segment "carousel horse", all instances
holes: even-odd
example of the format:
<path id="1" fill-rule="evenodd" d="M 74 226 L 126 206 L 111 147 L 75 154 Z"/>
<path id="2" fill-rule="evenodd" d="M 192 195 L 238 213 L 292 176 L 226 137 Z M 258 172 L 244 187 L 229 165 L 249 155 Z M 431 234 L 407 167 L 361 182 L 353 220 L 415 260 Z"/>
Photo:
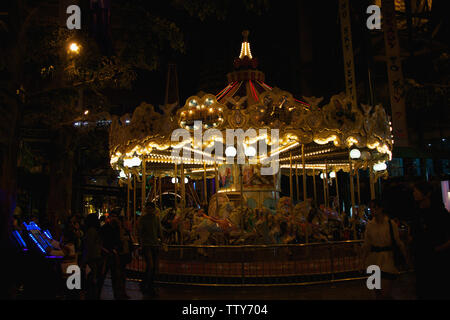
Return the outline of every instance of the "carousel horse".
<path id="1" fill-rule="evenodd" d="M 176 215 L 176 213 L 174 209 L 172 207 L 161 212 L 161 218 L 160 218 L 163 237 L 165 239 L 164 243 L 176 243 L 176 241 L 175 241 L 177 229 L 173 227 L 173 223 L 172 223 Z"/>
<path id="2" fill-rule="evenodd" d="M 310 199 L 308 199 L 308 200 L 300 202 L 297 204 L 295 206 L 293 211 L 294 215 L 300 218 L 302 219 L 300 220 L 306 220 L 308 216 L 308 215 L 312 208 Z"/>
<path id="3" fill-rule="evenodd" d="M 289 215 L 291 212 L 293 208 L 292 199 L 289 197 L 281 197 L 277 204 L 277 208 L 276 210 L 277 214 Z"/>

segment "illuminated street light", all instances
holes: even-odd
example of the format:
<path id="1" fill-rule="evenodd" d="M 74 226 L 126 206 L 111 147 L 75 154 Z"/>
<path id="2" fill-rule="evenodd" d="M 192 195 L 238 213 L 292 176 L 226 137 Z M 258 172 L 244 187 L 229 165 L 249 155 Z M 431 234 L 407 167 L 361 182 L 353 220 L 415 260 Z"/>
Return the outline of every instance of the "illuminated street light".
<path id="1" fill-rule="evenodd" d="M 69 46 L 69 48 L 70 52 L 78 54 L 80 51 L 80 47 L 76 42 L 72 42 Z"/>

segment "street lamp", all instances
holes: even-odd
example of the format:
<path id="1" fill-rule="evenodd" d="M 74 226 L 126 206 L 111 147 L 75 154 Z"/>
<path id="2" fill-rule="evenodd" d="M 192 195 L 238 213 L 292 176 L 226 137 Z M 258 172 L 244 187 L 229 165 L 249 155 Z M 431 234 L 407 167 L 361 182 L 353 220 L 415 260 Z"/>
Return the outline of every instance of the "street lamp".
<path id="1" fill-rule="evenodd" d="M 75 42 L 71 42 L 73 43 L 70 43 L 69 47 L 69 51 L 72 53 L 78 54 L 79 53 L 81 48 L 79 44 Z"/>

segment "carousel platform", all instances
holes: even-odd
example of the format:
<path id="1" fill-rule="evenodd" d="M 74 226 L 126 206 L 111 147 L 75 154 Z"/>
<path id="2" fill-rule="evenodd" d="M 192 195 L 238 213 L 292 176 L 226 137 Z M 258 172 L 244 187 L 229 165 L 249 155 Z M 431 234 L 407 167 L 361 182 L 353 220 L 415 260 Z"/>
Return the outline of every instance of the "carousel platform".
<path id="1" fill-rule="evenodd" d="M 354 241 L 345 241 L 322 243 L 279 245 L 253 245 L 215 246 L 177 245 L 169 246 L 167 251 L 160 250 L 157 281 L 161 283 L 191 285 L 253 286 L 264 285 L 282 285 L 305 284 L 340 281 L 362 278 L 365 276 L 361 272 L 361 247 L 362 241 L 356 240 Z M 133 260 L 127 267 L 129 279 L 141 279 L 146 266 L 138 249 L 133 252 Z"/>

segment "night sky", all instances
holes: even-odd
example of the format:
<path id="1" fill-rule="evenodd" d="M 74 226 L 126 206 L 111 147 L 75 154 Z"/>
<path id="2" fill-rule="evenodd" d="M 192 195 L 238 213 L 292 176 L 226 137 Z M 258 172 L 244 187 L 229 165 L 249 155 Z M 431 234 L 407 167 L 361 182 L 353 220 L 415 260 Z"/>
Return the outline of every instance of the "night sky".
<path id="1" fill-rule="evenodd" d="M 182 19 L 176 18 L 177 12 L 173 11 L 175 19 L 185 34 L 186 53 L 166 58 L 155 72 L 141 72 L 133 90 L 127 94 L 126 110 L 130 111 L 143 101 L 156 105 L 164 104 L 164 100 L 168 61 L 177 63 L 180 98 L 182 106 L 189 96 L 194 95 L 201 90 L 216 94 L 227 85 L 226 74 L 233 70 L 233 60 L 239 55 L 242 38 L 241 32 L 246 29 L 250 30 L 249 40 L 253 56 L 259 59 L 259 69 L 266 74 L 266 83 L 288 91 L 300 99 L 302 95 L 330 96 L 344 90 L 344 79 L 342 63 L 338 14 L 335 6 L 321 11 L 319 4 L 312 4 L 305 2 L 302 6 L 296 1 L 283 2 L 271 1 L 269 10 L 260 15 L 243 11 L 239 8 L 231 9 L 225 21 L 219 21 L 213 18 L 202 21 L 196 18 L 186 18 L 186 14 L 181 15 Z M 300 58 L 302 46 L 312 46 L 313 64 L 302 65 Z M 301 9 L 313 14 L 306 14 L 310 24 L 308 28 L 300 22 L 302 15 Z M 306 77 L 311 89 L 301 87 L 301 77 Z M 307 42 L 299 35 L 303 27 L 306 31 Z"/>

